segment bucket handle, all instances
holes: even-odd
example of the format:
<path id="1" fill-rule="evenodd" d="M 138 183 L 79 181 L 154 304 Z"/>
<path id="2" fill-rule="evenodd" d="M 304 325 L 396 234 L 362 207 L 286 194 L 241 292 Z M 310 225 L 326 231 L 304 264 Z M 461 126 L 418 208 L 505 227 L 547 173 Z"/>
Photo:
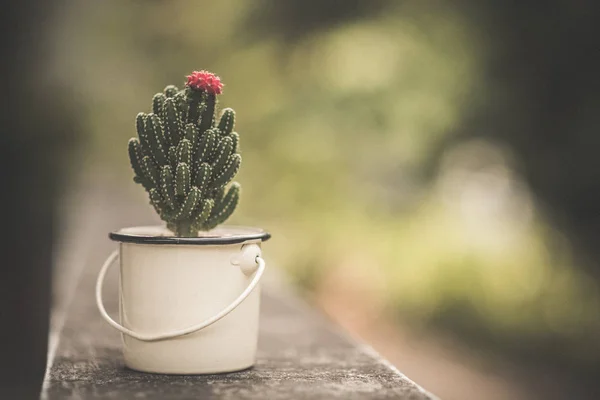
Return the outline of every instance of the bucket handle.
<path id="1" fill-rule="evenodd" d="M 244 245 L 242 254 L 238 259 L 233 261 L 233 265 L 239 265 L 243 273 L 249 275 L 254 271 L 254 276 L 251 282 L 246 288 L 234 301 L 221 311 L 213 316 L 195 325 L 175 331 L 157 334 L 147 334 L 137 333 L 123 326 L 111 318 L 106 311 L 103 303 L 102 294 L 103 283 L 107 272 L 119 255 L 119 251 L 115 250 L 107 259 L 100 270 L 97 280 L 96 287 L 96 302 L 101 315 L 110 325 L 122 333 L 139 340 L 148 342 L 164 340 L 184 336 L 199 331 L 215 323 L 230 313 L 244 301 L 248 297 L 259 282 L 264 272 L 266 262 L 262 259 L 259 246 L 255 244 Z M 252 257 L 257 265 L 248 266 L 246 261 L 248 257 Z"/>

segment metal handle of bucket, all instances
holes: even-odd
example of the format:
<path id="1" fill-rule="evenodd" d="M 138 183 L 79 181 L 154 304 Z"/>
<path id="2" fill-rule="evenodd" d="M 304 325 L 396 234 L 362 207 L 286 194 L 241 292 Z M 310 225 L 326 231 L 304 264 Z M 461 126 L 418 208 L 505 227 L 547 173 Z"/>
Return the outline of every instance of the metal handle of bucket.
<path id="1" fill-rule="evenodd" d="M 258 265 L 251 282 L 241 294 L 229 305 L 217 314 L 195 325 L 175 331 L 158 334 L 145 334 L 137 333 L 123 326 L 111 318 L 106 311 L 103 303 L 102 294 L 103 283 L 107 272 L 117 258 L 120 253 L 116 249 L 107 259 L 103 265 L 98 276 L 96 287 L 96 302 L 101 315 L 110 325 L 122 333 L 139 340 L 144 341 L 156 341 L 174 338 L 190 334 L 203 329 L 215 323 L 230 313 L 244 301 L 249 296 L 260 280 L 263 274 L 265 267 L 265 262 L 260 255 L 260 248 L 254 244 L 245 245 L 243 250 L 250 251 L 256 248 L 254 259 Z M 244 273 L 248 272 L 248 266 L 240 265 Z"/>

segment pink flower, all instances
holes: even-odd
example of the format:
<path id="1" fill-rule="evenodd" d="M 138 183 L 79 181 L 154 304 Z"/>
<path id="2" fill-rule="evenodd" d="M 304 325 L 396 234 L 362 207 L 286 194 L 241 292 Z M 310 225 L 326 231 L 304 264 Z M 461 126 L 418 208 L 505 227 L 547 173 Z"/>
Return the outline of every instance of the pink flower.
<path id="1" fill-rule="evenodd" d="M 222 92 L 223 84 L 218 76 L 210 72 L 204 70 L 191 72 L 193 73 L 187 76 L 187 81 L 186 86 L 187 86 L 195 90 L 208 92 L 210 94 L 221 94 Z"/>

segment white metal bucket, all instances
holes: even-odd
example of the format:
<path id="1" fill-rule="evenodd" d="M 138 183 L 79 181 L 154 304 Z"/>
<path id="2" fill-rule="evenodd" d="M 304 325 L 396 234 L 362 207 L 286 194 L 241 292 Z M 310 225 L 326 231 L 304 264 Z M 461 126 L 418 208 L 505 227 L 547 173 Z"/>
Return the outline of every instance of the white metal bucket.
<path id="1" fill-rule="evenodd" d="M 111 239 L 121 242 L 119 252 L 115 251 L 106 261 L 99 274 L 96 289 L 96 298 L 101 315 L 114 327 L 122 333 L 125 365 L 139 371 L 170 374 L 199 374 L 230 372 L 250 368 L 255 361 L 258 332 L 259 304 L 259 282 L 265 267 L 261 254 L 260 243 L 270 237 L 268 233 L 257 229 L 238 227 L 218 228 L 206 236 L 194 238 L 178 238 L 165 235 L 165 229 L 157 227 L 127 228 L 111 234 Z M 102 300 L 102 285 L 106 273 L 118 256 L 120 260 L 119 324 L 105 312 Z"/>

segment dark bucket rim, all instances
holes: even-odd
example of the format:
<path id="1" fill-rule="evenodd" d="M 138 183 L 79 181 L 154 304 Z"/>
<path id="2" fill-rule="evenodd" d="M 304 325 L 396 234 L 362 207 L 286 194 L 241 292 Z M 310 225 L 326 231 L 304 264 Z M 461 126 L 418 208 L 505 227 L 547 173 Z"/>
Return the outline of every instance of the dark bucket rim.
<path id="1" fill-rule="evenodd" d="M 155 245 L 228 245 L 242 243 L 249 241 L 266 241 L 271 238 L 271 234 L 263 229 L 243 226 L 234 226 L 227 225 L 218 227 L 211 231 L 206 232 L 204 236 L 192 237 L 178 237 L 166 235 L 169 231 L 163 226 L 144 226 L 125 228 L 112 232 L 108 235 L 111 240 L 123 243 L 129 243 Z M 162 234 L 143 233 L 143 230 L 161 232 Z"/>

